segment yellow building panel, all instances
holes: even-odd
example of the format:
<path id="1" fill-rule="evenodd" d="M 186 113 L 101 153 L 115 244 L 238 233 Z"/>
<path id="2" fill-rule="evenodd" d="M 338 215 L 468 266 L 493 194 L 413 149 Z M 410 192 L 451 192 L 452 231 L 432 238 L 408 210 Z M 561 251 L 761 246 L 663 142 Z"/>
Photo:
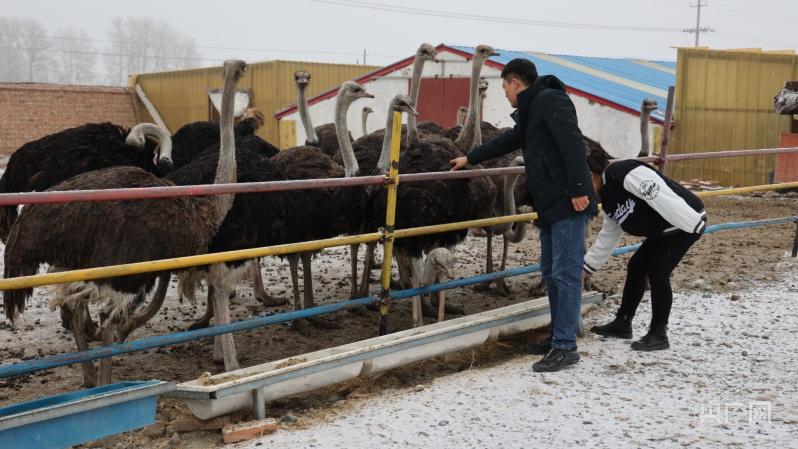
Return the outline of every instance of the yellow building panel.
<path id="1" fill-rule="evenodd" d="M 296 92 L 292 73 L 300 69 L 312 73 L 312 81 L 308 89 L 308 96 L 312 97 L 337 86 L 345 81 L 357 78 L 380 68 L 371 66 L 292 61 L 269 61 L 250 64 L 244 77 L 237 87 L 252 90 L 250 106 L 258 108 L 264 113 L 266 120 L 258 135 L 279 147 L 281 132 L 274 113 L 296 102 Z M 156 108 L 170 131 L 174 132 L 186 123 L 210 119 L 210 103 L 206 93 L 208 88 L 222 88 L 221 67 L 206 68 L 179 71 L 139 74 L 131 77 L 130 83 L 140 85 Z"/>
<path id="2" fill-rule="evenodd" d="M 675 109 L 676 125 L 671 136 L 670 152 L 674 154 L 775 147 L 780 133 L 789 130 L 790 117 L 777 115 L 772 108 L 773 97 L 787 81 L 798 79 L 798 55 L 782 52 L 764 52 L 759 49 L 719 50 L 680 48 L 678 52 Z M 717 181 L 725 185 L 753 185 L 767 183 L 774 166 L 774 158 L 770 156 L 675 162 L 668 165 L 668 173 L 676 179 L 687 180 L 695 178 Z"/>

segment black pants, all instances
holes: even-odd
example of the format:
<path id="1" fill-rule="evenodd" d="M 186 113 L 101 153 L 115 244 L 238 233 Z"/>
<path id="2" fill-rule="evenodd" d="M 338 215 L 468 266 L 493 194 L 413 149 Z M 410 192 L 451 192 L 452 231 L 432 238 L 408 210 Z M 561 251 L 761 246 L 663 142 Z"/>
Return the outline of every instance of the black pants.
<path id="1" fill-rule="evenodd" d="M 627 276 L 623 292 L 622 302 L 618 313 L 633 317 L 644 293 L 646 277 L 650 281 L 652 311 L 651 326 L 662 325 L 667 325 L 672 303 L 672 291 L 670 283 L 670 275 L 692 245 L 700 238 L 700 234 L 690 234 L 680 231 L 668 235 L 644 240 L 641 246 L 628 262 Z"/>

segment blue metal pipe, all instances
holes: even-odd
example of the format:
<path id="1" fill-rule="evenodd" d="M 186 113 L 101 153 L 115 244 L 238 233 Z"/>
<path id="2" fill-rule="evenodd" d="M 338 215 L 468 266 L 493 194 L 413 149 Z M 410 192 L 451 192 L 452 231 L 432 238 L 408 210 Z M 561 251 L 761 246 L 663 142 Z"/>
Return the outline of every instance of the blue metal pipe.
<path id="1" fill-rule="evenodd" d="M 259 317 L 207 328 L 149 337 L 127 342 L 94 348 L 86 351 L 54 355 L 8 365 L 0 366 L 0 378 L 25 374 L 36 371 L 161 347 L 169 346 L 228 333 L 244 331 L 266 326 L 288 322 L 296 319 L 328 314 L 373 303 L 379 299 L 375 295 L 329 304 L 321 305 L 313 308 Z M 537 264 L 507 270 L 464 278 L 422 287 L 391 292 L 391 299 L 400 300 L 423 294 L 483 283 L 492 280 L 537 272 L 541 267 Z M 712 233 L 724 230 L 757 227 L 798 222 L 798 215 L 776 219 L 720 224 L 707 227 L 704 233 Z M 641 244 L 635 244 L 615 249 L 611 255 L 616 256 L 636 251 Z"/>

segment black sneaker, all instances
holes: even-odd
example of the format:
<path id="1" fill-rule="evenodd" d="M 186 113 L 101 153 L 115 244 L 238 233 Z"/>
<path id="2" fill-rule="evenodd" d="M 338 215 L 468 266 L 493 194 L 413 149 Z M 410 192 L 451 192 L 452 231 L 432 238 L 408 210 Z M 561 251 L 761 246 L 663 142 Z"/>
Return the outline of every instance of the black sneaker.
<path id="1" fill-rule="evenodd" d="M 597 334 L 604 336 L 625 339 L 631 339 L 633 335 L 631 323 L 632 321 L 632 317 L 628 315 L 619 313 L 614 320 L 606 324 L 592 327 L 591 331 Z"/>
<path id="2" fill-rule="evenodd" d="M 551 347 L 551 336 L 543 340 L 535 342 L 530 342 L 526 343 L 525 347 L 525 351 L 529 354 L 536 355 L 545 355 L 550 351 Z"/>
<path id="3" fill-rule="evenodd" d="M 561 370 L 566 367 L 574 364 L 580 360 L 579 354 L 575 348 L 569 350 L 553 347 L 545 356 L 543 359 L 533 364 L 533 371 L 538 372 L 553 372 Z"/>
<path id="4" fill-rule="evenodd" d="M 631 344 L 631 349 L 639 351 L 652 351 L 668 349 L 670 347 L 667 335 L 667 326 L 656 326 L 650 328 L 647 334 L 643 336 L 640 340 L 636 341 Z"/>

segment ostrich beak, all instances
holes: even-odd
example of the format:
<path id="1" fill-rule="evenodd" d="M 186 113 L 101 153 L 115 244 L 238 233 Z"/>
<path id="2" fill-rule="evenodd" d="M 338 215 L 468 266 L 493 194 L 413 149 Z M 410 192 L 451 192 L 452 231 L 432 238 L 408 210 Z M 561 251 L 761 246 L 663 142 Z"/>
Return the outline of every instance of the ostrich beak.
<path id="1" fill-rule="evenodd" d="M 502 54 L 498 53 L 500 52 L 494 51 L 489 55 L 492 56 L 499 56 Z"/>
<path id="2" fill-rule="evenodd" d="M 442 271 L 446 278 L 450 280 L 455 278 L 454 274 L 452 269 L 448 267 L 441 267 L 441 271 Z"/>
<path id="3" fill-rule="evenodd" d="M 367 98 L 374 99 L 375 97 L 374 95 L 366 92 L 365 92 L 358 96 L 361 98 Z"/>

